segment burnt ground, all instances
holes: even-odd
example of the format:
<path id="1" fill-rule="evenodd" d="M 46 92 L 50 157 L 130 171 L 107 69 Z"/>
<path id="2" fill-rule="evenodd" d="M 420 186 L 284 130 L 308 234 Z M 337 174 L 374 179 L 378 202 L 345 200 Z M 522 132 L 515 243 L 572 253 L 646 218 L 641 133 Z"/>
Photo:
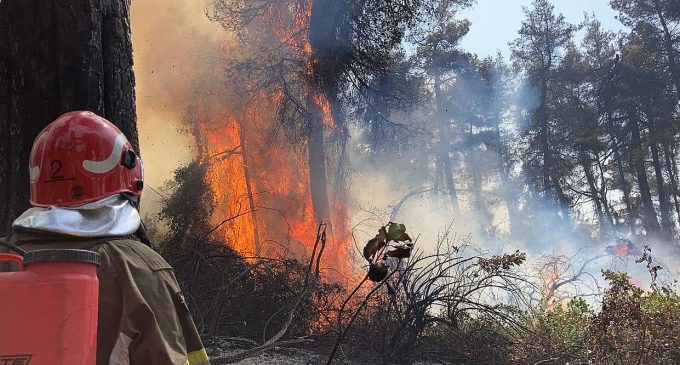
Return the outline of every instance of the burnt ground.
<path id="1" fill-rule="evenodd" d="M 325 364 L 330 351 L 325 348 L 317 348 L 313 342 L 302 347 L 286 347 L 274 346 L 256 356 L 245 359 L 235 363 L 241 365 L 259 365 L 263 364 L 280 365 L 310 365 Z M 213 338 L 205 342 L 211 357 L 224 356 L 232 355 L 255 346 L 255 344 L 250 340 L 234 338 Z M 335 364 L 358 364 L 345 361 L 336 358 Z"/>
<path id="2" fill-rule="evenodd" d="M 241 365 L 311 365 L 326 364 L 329 355 L 332 347 L 330 343 L 326 341 L 310 341 L 302 346 L 288 347 L 274 346 L 256 356 L 245 359 L 235 363 Z M 251 340 L 239 338 L 211 338 L 206 341 L 206 347 L 210 356 L 214 358 L 220 356 L 230 356 L 255 346 L 255 343 Z M 359 354 L 355 353 L 347 353 L 348 350 L 346 346 L 339 351 L 332 364 L 339 365 L 372 365 L 382 363 L 380 359 L 374 358 L 366 353 Z M 415 362 L 414 365 L 432 365 L 435 363 L 425 362 Z"/>

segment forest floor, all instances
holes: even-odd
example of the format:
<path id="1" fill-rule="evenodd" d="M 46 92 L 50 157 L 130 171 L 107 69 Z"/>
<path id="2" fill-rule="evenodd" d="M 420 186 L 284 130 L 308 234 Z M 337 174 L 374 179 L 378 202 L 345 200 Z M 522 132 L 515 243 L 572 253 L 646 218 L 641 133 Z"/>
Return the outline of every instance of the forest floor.
<path id="1" fill-rule="evenodd" d="M 269 349 L 255 356 L 234 363 L 240 365 L 315 365 L 324 364 L 328 361 L 329 348 L 314 348 L 307 346 L 306 348 L 273 346 Z M 213 340 L 207 345 L 208 351 L 211 357 L 224 356 L 230 356 L 244 350 L 244 343 L 237 339 L 220 339 Z M 345 358 L 343 354 L 339 354 L 332 363 L 336 365 L 372 365 L 380 362 L 375 359 L 360 361 L 355 360 L 350 361 Z M 416 362 L 415 365 L 432 365 L 432 363 L 424 362 Z"/>
<path id="2" fill-rule="evenodd" d="M 308 365 L 325 364 L 327 360 L 327 355 L 329 351 L 325 349 L 315 349 L 308 345 L 307 348 L 274 346 L 255 356 L 240 361 L 235 364 L 242 365 L 259 365 L 263 364 L 282 365 Z M 236 354 L 250 347 L 251 343 L 247 340 L 235 339 L 212 339 L 206 344 L 211 357 L 228 356 Z M 335 364 L 356 364 L 344 361 L 334 361 Z"/>

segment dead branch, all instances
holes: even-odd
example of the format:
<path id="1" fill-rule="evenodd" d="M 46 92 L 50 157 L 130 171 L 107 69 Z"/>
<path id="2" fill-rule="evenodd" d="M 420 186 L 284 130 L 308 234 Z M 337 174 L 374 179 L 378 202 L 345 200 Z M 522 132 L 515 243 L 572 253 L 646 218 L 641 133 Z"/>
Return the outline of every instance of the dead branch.
<path id="1" fill-rule="evenodd" d="M 280 339 L 287 333 L 292 322 L 297 309 L 302 300 L 305 296 L 310 285 L 310 276 L 315 263 L 321 260 L 321 254 L 326 243 L 326 225 L 320 222 L 318 229 L 315 243 L 310 257 L 310 261 L 307 267 L 303 287 L 294 303 L 289 311 L 287 320 L 278 332 L 268 340 L 258 347 L 253 348 L 231 355 L 213 358 L 211 359 L 211 363 L 216 364 L 231 364 L 247 358 L 252 357 L 280 343 Z M 319 253 L 317 255 L 317 249 L 319 249 Z"/>

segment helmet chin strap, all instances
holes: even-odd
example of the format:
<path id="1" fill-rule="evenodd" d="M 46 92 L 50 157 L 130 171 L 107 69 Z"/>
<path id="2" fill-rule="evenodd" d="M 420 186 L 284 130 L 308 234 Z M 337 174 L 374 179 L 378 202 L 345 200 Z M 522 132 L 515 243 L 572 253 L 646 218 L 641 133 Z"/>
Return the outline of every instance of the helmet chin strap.
<path id="1" fill-rule="evenodd" d="M 128 200 L 133 207 L 139 211 L 140 209 L 140 196 L 138 195 L 131 194 L 125 193 L 120 194 L 127 200 Z"/>
<path id="2" fill-rule="evenodd" d="M 140 219 L 140 224 L 135 234 L 139 238 L 141 242 L 150 247 L 153 246 L 148 236 L 144 223 Z M 139 208 L 140 200 L 140 196 L 131 194 L 124 193 L 120 195 L 122 195 L 125 199 L 129 201 L 132 206 L 139 212 L 140 206 Z"/>

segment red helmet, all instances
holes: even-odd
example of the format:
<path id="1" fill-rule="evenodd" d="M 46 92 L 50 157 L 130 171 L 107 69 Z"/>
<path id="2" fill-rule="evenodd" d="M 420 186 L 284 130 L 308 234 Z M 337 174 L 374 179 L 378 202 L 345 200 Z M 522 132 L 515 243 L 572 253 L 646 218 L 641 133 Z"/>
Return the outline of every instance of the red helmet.
<path id="1" fill-rule="evenodd" d="M 31 151 L 29 168 L 31 195 L 31 204 L 35 206 L 55 206 L 66 207 L 80 205 L 91 202 L 119 193 L 140 194 L 143 187 L 143 167 L 141 161 L 124 135 L 118 128 L 105 119 L 91 112 L 83 111 L 74 111 L 62 115 L 42 130 L 35 140 Z"/>

